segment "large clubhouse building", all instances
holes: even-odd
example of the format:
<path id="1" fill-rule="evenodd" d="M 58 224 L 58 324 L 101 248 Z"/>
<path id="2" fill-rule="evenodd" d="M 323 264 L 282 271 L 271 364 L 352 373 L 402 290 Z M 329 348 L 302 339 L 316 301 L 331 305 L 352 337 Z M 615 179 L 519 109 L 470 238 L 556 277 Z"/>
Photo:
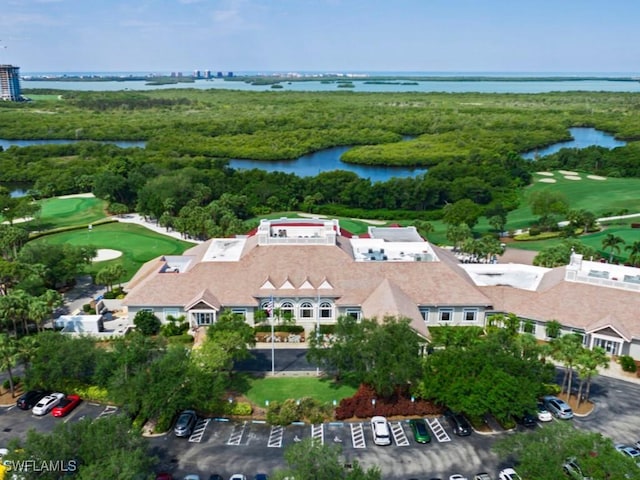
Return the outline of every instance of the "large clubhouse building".
<path id="1" fill-rule="evenodd" d="M 225 309 L 241 314 L 251 326 L 264 318 L 264 313 L 274 307 L 280 317 L 292 318 L 309 333 L 319 325 L 332 324 L 342 315 L 380 319 L 388 315 L 409 318 L 414 329 L 428 339 L 430 326 L 451 325 L 485 326 L 488 316 L 498 313 L 513 313 L 522 319 L 522 328 L 541 339 L 547 339 L 546 323 L 556 319 L 562 326 L 562 332 L 582 333 L 586 346 L 600 346 L 613 355 L 627 354 L 640 359 L 640 269 L 585 260 L 574 253 L 568 266 L 551 269 L 510 263 L 462 264 L 451 251 L 437 247 L 421 238 L 414 227 L 370 227 L 367 235 L 355 236 L 341 229 L 338 220 L 281 218 L 276 220 L 262 220 L 258 228 L 246 236 L 210 240 L 194 247 L 179 256 L 163 256 L 146 263 L 129 282 L 124 303 L 131 319 L 140 310 L 151 310 L 163 321 L 185 315 L 192 326 L 211 325 Z"/>

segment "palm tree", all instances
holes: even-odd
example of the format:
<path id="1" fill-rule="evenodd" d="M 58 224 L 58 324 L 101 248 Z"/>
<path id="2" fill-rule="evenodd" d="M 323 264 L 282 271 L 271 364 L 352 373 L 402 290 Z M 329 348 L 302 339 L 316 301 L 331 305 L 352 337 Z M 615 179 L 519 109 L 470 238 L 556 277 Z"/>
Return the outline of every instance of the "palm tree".
<path id="1" fill-rule="evenodd" d="M 567 402 L 570 400 L 573 375 L 573 369 L 579 357 L 584 350 L 581 336 L 577 334 L 567 334 L 555 339 L 552 343 L 552 350 L 551 357 L 562 363 L 566 369 L 562 384 L 561 390 L 565 392 L 565 383 L 566 385 Z"/>
<path id="2" fill-rule="evenodd" d="M 19 359 L 22 363 L 26 372 L 30 368 L 32 359 L 34 354 L 38 347 L 38 337 L 35 335 L 27 335 L 29 336 L 24 336 L 19 339 L 17 344 Z"/>
<path id="3" fill-rule="evenodd" d="M 8 373 L 9 379 L 10 390 L 13 398 L 15 395 L 15 387 L 12 369 L 15 365 L 19 357 L 18 352 L 17 341 L 15 338 L 3 333 L 4 334 L 0 334 L 0 369 L 4 370 Z"/>
<path id="4" fill-rule="evenodd" d="M 635 266 L 640 264 L 640 241 L 636 241 L 631 245 L 625 246 L 625 250 L 629 250 L 630 252 L 628 259 L 629 263 Z"/>
<path id="5" fill-rule="evenodd" d="M 608 233 L 602 241 L 602 248 L 606 250 L 606 249 L 610 249 L 610 253 L 609 262 L 612 262 L 613 258 L 614 251 L 620 254 L 620 245 L 625 243 L 623 238 L 610 233 Z"/>
<path id="6" fill-rule="evenodd" d="M 576 367 L 581 378 L 578 395 L 578 406 L 580 405 L 583 399 L 583 386 L 587 386 L 584 395 L 584 401 L 589 400 L 591 381 L 594 376 L 598 374 L 598 367 L 608 368 L 610 363 L 610 359 L 604 349 L 600 347 L 595 347 L 591 350 L 586 348 L 578 358 Z"/>

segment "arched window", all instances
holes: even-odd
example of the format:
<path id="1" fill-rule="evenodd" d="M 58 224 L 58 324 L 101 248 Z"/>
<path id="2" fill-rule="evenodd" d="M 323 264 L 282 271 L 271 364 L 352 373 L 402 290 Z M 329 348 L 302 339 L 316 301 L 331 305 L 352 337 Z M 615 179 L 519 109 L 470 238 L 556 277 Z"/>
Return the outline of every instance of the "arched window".
<path id="1" fill-rule="evenodd" d="M 313 318 L 313 306 L 311 302 L 306 302 L 306 301 L 301 303 L 300 308 L 300 318 Z"/>
<path id="2" fill-rule="evenodd" d="M 281 303 L 280 310 L 280 316 L 282 320 L 290 320 L 294 318 L 294 307 L 292 302 L 286 301 Z"/>
<path id="3" fill-rule="evenodd" d="M 333 318 L 333 308 L 330 302 L 321 302 L 319 308 L 320 318 Z"/>

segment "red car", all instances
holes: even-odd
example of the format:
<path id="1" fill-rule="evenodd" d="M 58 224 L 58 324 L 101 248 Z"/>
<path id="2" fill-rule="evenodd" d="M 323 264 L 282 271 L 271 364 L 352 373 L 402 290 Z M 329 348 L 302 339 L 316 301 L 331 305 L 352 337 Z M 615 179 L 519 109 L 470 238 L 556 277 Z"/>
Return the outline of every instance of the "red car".
<path id="1" fill-rule="evenodd" d="M 61 400 L 57 406 L 52 409 L 52 415 L 56 417 L 63 417 L 70 413 L 81 401 L 81 398 L 77 395 L 73 394 L 65 397 Z"/>

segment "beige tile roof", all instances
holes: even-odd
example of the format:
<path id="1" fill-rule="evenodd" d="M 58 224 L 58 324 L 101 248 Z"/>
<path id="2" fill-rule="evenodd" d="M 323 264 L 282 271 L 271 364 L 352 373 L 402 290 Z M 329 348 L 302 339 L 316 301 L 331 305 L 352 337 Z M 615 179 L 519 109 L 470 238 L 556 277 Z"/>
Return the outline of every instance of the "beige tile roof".
<path id="1" fill-rule="evenodd" d="M 636 292 L 561 280 L 551 287 L 547 284 L 545 290 L 527 291 L 505 286 L 483 287 L 482 291 L 493 300 L 494 309 L 519 314 L 517 315 L 539 321 L 557 320 L 562 324 L 570 327 L 593 330 L 593 326 L 609 324 L 618 330 L 636 338 L 640 338 L 640 322 L 638 318 L 640 307 L 640 295 Z"/>
<path id="2" fill-rule="evenodd" d="M 317 289 L 325 279 L 333 288 L 319 290 L 320 296 L 336 298 L 337 305 L 348 306 L 361 305 L 382 280 L 387 279 L 400 287 L 414 305 L 490 305 L 491 301 L 474 285 L 470 278 L 445 251 L 441 251 L 443 262 L 357 262 L 352 258 L 347 238 L 339 237 L 338 246 L 296 245 L 279 245 L 259 246 L 252 237 L 248 240 L 239 262 L 197 262 L 205 250 L 207 242 L 185 252 L 196 258 L 185 273 L 158 273 L 162 260 L 153 260 L 144 265 L 132 281 L 124 303 L 130 306 L 184 306 L 205 288 L 212 292 L 223 306 L 244 306 L 257 305 L 256 298 L 310 295 L 314 299 L 318 291 L 298 288 L 307 280 Z M 270 279 L 276 289 L 261 289 L 266 279 Z M 288 279 L 296 289 L 279 288 Z"/>

